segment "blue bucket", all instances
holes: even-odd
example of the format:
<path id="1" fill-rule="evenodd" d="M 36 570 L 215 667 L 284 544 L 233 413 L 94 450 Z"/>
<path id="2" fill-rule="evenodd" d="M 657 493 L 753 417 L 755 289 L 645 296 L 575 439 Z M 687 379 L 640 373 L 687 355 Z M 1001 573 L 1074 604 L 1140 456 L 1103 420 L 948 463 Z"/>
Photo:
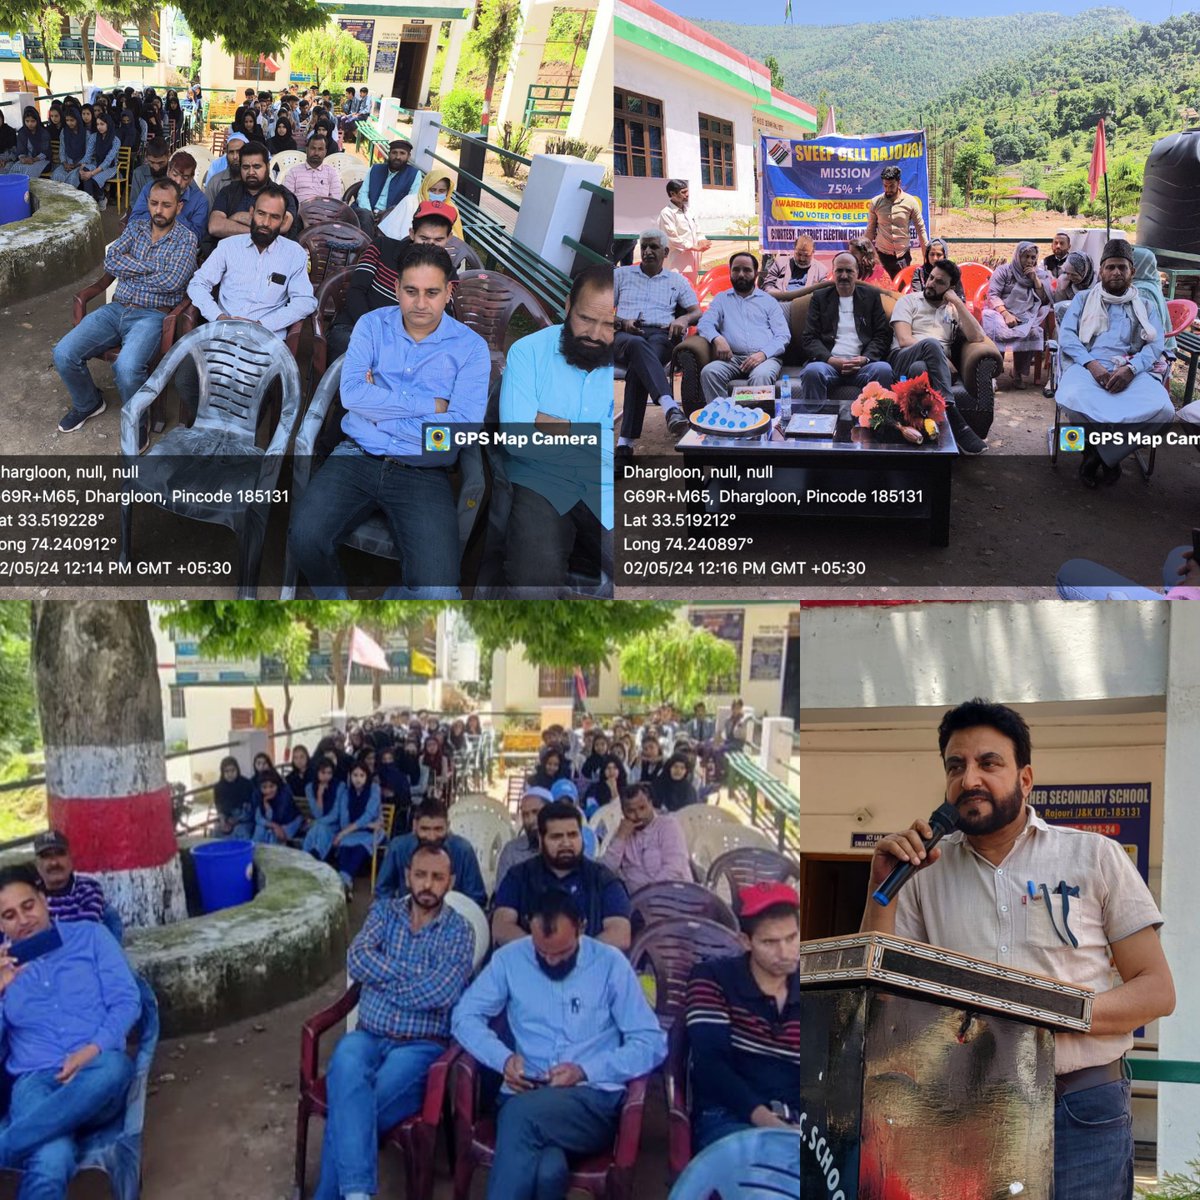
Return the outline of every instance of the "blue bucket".
<path id="1" fill-rule="evenodd" d="M 23 175 L 0 175 L 0 226 L 31 216 L 30 179 Z"/>
<path id="2" fill-rule="evenodd" d="M 253 842 L 246 840 L 231 839 L 204 843 L 193 847 L 191 852 L 204 913 L 210 913 L 249 902 L 254 896 L 253 873 Z"/>

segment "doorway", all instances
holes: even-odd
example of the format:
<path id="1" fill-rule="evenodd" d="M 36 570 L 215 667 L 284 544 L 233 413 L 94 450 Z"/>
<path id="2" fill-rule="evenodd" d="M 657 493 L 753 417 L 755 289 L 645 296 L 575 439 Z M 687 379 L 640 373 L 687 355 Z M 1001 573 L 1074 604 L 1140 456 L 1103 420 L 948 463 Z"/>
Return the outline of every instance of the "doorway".
<path id="1" fill-rule="evenodd" d="M 402 31 L 393 82 L 392 96 L 400 101 L 401 106 L 411 110 L 419 107 L 423 98 L 420 93 L 430 41 L 431 25 L 406 25 Z"/>
<path id="2" fill-rule="evenodd" d="M 857 932 L 861 923 L 870 871 L 870 858 L 859 855 L 829 855 L 819 856 L 802 854 L 800 887 L 801 903 L 801 937 L 805 940 L 839 936 Z"/>
<path id="3" fill-rule="evenodd" d="M 795 726 L 799 726 L 800 714 L 800 637 L 796 635 L 787 638 L 785 647 L 781 715 L 791 718 Z"/>

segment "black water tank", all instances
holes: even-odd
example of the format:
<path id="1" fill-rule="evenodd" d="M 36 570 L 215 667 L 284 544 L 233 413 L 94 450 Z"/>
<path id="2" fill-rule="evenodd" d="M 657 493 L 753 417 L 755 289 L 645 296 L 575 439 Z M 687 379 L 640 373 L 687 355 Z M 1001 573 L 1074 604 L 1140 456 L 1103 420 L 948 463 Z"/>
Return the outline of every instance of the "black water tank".
<path id="1" fill-rule="evenodd" d="M 1136 236 L 1137 244 L 1156 248 L 1159 266 L 1167 267 L 1200 269 L 1200 264 L 1190 263 L 1162 251 L 1175 251 L 1200 256 L 1200 129 L 1170 135 L 1156 142 L 1147 161 Z"/>

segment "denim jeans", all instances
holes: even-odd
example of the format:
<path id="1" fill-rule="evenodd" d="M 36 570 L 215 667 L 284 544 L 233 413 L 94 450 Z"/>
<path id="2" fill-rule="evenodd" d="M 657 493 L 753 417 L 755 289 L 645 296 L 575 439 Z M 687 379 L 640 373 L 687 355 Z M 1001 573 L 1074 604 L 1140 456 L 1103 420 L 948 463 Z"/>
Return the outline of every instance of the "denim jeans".
<path id="1" fill-rule="evenodd" d="M 345 1035 L 334 1050 L 327 1077 L 329 1113 L 322 1146 L 320 1180 L 313 1200 L 336 1200 L 347 1193 L 364 1192 L 374 1196 L 378 1191 L 378 1138 L 422 1107 L 428 1070 L 446 1047 L 433 1040 L 398 1041 L 359 1029 Z"/>
<path id="2" fill-rule="evenodd" d="M 1131 1088 L 1128 1080 L 1117 1081 L 1066 1095 L 1057 1101 L 1055 1108 L 1054 1200 L 1132 1200 L 1134 1185 L 1134 1150 L 1131 1107 Z"/>
<path id="3" fill-rule="evenodd" d="M 294 508 L 288 535 L 291 552 L 317 599 L 345 599 L 348 585 L 337 553 L 340 540 L 378 510 L 384 513 L 400 557 L 403 585 L 388 590 L 387 599 L 460 599 L 458 586 L 461 556 L 456 505 L 452 487 L 446 469 L 403 465 L 368 456 L 352 440 L 343 441 L 314 475 L 300 502 Z"/>
<path id="4" fill-rule="evenodd" d="M 870 382 L 878 382 L 885 388 L 890 386 L 893 381 L 892 369 L 886 361 L 870 362 L 852 376 L 844 375 L 827 362 L 814 361 L 805 364 L 800 373 L 801 397 L 806 400 L 824 400 L 828 398 L 830 387 L 840 383 L 852 385 L 860 391 Z"/>
<path id="5" fill-rule="evenodd" d="M 87 360 L 119 344 L 121 353 L 113 364 L 113 375 L 123 405 L 143 386 L 151 371 L 150 364 L 160 345 L 164 314 L 157 309 L 134 308 L 112 302 L 86 315 L 79 325 L 68 332 L 55 346 L 53 356 L 55 366 L 67 389 L 76 410 L 87 412 L 97 407 L 103 399 L 90 374 Z"/>
<path id="6" fill-rule="evenodd" d="M 753 1128 L 751 1124 L 740 1121 L 728 1110 L 722 1108 L 704 1109 L 692 1116 L 693 1153 L 698 1153 L 723 1137 Z"/>
<path id="7" fill-rule="evenodd" d="M 933 338 L 925 338 L 908 347 L 897 347 L 892 350 L 889 360 L 894 379 L 904 376 L 911 378 L 927 372 L 931 386 L 940 393 L 948 404 L 953 402 L 953 388 L 950 362 L 941 342 Z"/>
<path id="8" fill-rule="evenodd" d="M 563 1200 L 570 1172 L 567 1156 L 597 1153 L 612 1146 L 624 1092 L 606 1091 L 584 1084 L 568 1088 L 547 1086 L 501 1099 L 496 1128 L 496 1151 L 487 1186 L 486 1200 Z"/>
<path id="9" fill-rule="evenodd" d="M 0 1166 L 18 1167 L 26 1173 L 19 1192 L 20 1200 L 63 1200 L 76 1163 L 75 1134 L 107 1123 L 123 1112 L 133 1072 L 133 1061 L 122 1051 L 105 1051 L 93 1059 L 65 1085 L 56 1081 L 57 1069 L 27 1073 L 14 1080 L 9 1122 L 0 1133 Z"/>
<path id="10" fill-rule="evenodd" d="M 599 519 L 583 501 L 578 501 L 566 514 L 560 514 L 550 501 L 534 490 L 514 483 L 510 514 L 506 533 L 505 574 L 510 587 L 558 588 L 566 582 L 572 551 L 576 546 L 610 578 L 612 574 L 612 534 L 601 527 Z"/>

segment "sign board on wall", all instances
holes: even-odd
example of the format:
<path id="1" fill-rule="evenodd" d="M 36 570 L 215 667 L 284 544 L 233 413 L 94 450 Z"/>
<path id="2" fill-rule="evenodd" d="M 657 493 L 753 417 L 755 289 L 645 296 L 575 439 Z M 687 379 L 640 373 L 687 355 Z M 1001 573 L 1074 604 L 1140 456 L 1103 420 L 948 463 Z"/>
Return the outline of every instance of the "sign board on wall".
<path id="1" fill-rule="evenodd" d="M 24 34 L 18 34 L 12 35 L 5 33 L 0 35 L 0 60 L 16 61 L 24 52 Z"/>
<path id="2" fill-rule="evenodd" d="M 888 834 L 881 832 L 873 832 L 869 833 L 853 833 L 851 837 L 851 849 L 873 850 Z"/>
<path id="3" fill-rule="evenodd" d="M 1144 880 L 1148 882 L 1150 833 L 1150 798 L 1151 784 L 1147 783 L 1035 785 L 1029 797 L 1039 816 L 1049 824 L 1098 832 L 1115 839 L 1128 854 Z"/>
<path id="4" fill-rule="evenodd" d="M 377 45 L 374 67 L 374 71 L 391 74 L 395 72 L 399 42 L 395 37 L 381 38 Z"/>
<path id="5" fill-rule="evenodd" d="M 776 681 L 781 678 L 783 670 L 783 660 L 784 638 L 780 636 L 754 636 L 751 643 L 751 657 L 749 677 L 751 681 L 761 680 Z"/>
<path id="6" fill-rule="evenodd" d="M 340 28 L 346 31 L 369 48 L 372 44 L 375 24 L 375 19 L 338 18 L 337 22 Z"/>

